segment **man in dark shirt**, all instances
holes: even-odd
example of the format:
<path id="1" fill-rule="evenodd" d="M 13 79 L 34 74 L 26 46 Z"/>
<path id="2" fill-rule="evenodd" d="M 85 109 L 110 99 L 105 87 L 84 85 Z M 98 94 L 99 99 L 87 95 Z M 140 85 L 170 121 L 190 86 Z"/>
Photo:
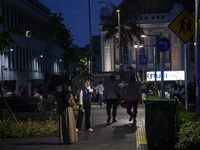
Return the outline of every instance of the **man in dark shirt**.
<path id="1" fill-rule="evenodd" d="M 132 121 L 133 118 L 133 123 L 137 122 L 136 121 L 137 111 L 139 96 L 139 87 L 135 81 L 135 77 L 131 77 L 130 82 L 130 84 L 126 87 L 125 92 L 125 99 L 127 106 L 127 112 L 130 116 L 129 121 Z M 132 106 L 133 108 L 133 113 L 132 110 Z"/>

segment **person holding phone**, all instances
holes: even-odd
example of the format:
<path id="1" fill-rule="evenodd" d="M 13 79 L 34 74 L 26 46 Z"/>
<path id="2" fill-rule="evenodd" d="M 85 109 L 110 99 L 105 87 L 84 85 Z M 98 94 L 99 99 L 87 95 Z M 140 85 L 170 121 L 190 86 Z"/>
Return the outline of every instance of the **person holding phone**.
<path id="1" fill-rule="evenodd" d="M 85 129 L 88 131 L 92 132 L 94 130 L 91 127 L 90 123 L 90 119 L 91 105 L 91 94 L 93 91 L 93 89 L 91 89 L 89 81 L 86 81 L 84 84 L 84 85 L 83 89 L 80 90 L 79 97 L 79 108 L 78 115 L 77 126 L 76 124 L 77 128 L 77 131 L 81 129 L 83 117 L 83 116 L 85 112 Z"/>

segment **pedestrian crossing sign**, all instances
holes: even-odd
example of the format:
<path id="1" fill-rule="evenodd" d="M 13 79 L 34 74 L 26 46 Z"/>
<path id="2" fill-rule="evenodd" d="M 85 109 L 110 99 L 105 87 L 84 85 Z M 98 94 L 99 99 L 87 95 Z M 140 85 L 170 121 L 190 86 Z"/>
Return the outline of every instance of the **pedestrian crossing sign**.
<path id="1" fill-rule="evenodd" d="M 142 55 L 144 54 L 140 55 L 139 56 L 139 64 L 142 65 L 147 65 L 147 55 Z"/>
<path id="2" fill-rule="evenodd" d="M 186 43 L 194 36 L 195 32 L 195 19 L 193 15 L 189 13 L 185 8 L 169 25 L 168 27 L 185 43 Z"/>

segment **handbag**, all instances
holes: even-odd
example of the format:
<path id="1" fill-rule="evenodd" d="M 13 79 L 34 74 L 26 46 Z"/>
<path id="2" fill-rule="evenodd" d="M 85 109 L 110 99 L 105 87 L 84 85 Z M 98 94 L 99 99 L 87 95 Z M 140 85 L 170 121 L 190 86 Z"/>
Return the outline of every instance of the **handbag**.
<path id="1" fill-rule="evenodd" d="M 70 94 L 69 102 L 69 106 L 74 107 L 75 106 L 75 102 L 74 98 L 72 94 Z"/>

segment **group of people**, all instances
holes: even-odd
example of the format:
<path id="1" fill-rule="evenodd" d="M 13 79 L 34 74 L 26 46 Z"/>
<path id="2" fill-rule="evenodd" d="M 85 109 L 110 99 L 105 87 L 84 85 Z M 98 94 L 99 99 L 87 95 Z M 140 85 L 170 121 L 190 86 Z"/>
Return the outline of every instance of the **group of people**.
<path id="1" fill-rule="evenodd" d="M 100 84 L 96 87 L 92 89 L 89 81 L 85 81 L 84 83 L 84 87 L 80 90 L 79 95 L 79 105 L 78 118 L 76 123 L 75 120 L 73 112 L 71 107 L 73 107 L 75 103 L 72 93 L 70 90 L 69 86 L 63 86 L 62 91 L 58 96 L 58 104 L 60 117 L 59 121 L 60 133 L 60 143 L 63 144 L 67 144 L 76 142 L 78 139 L 77 133 L 80 129 L 81 130 L 83 118 L 84 113 L 85 115 L 85 127 L 86 131 L 91 132 L 94 130 L 91 127 L 90 121 L 91 107 L 91 103 L 92 93 L 96 90 L 98 94 L 99 98 L 99 102 L 98 105 L 102 106 L 103 100 L 103 94 L 107 104 L 106 107 L 107 117 L 107 123 L 110 123 L 112 118 L 112 123 L 113 123 L 117 122 L 116 118 L 117 114 L 117 107 L 119 103 L 119 98 L 118 96 L 120 91 L 117 83 L 115 80 L 115 76 L 111 75 L 110 79 L 105 85 L 105 89 L 104 89 L 102 81 L 100 81 Z M 131 77 L 130 82 L 130 84 L 125 88 L 125 92 L 124 99 L 127 106 L 126 108 L 129 116 L 129 121 L 133 121 L 134 124 L 136 121 L 138 102 L 140 96 L 139 92 L 140 88 L 136 82 L 135 77 Z"/>

